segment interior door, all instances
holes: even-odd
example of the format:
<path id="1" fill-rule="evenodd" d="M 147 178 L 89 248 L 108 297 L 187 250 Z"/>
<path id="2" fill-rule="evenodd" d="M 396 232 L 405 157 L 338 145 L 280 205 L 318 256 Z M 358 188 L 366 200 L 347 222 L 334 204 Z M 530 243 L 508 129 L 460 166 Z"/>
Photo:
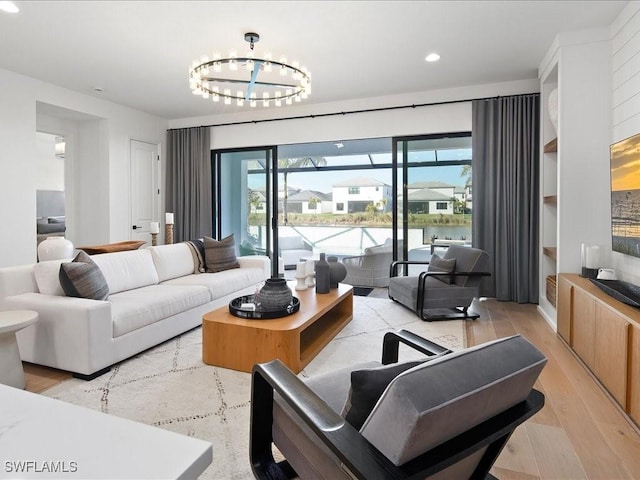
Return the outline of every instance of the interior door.
<path id="1" fill-rule="evenodd" d="M 135 140 L 131 140 L 130 148 L 131 170 L 130 196 L 131 200 L 131 240 L 141 240 L 151 243 L 150 226 L 151 221 L 158 221 L 159 197 L 159 160 L 158 145 Z"/>

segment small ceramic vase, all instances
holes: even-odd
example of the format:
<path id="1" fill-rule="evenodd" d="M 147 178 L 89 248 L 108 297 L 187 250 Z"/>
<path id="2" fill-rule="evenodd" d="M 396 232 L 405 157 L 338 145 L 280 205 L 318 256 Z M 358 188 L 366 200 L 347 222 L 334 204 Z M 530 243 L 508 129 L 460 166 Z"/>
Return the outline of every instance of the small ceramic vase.
<path id="1" fill-rule="evenodd" d="M 259 293 L 260 304 L 263 311 L 272 311 L 285 310 L 292 300 L 292 291 L 287 285 L 286 280 L 282 278 L 270 278 L 265 281 L 265 285 L 261 289 Z"/>
<path id="2" fill-rule="evenodd" d="M 330 269 L 330 288 L 338 288 L 338 283 L 346 278 L 347 272 L 346 266 L 343 263 L 339 262 L 337 257 L 333 256 L 329 256 L 327 259 Z"/>

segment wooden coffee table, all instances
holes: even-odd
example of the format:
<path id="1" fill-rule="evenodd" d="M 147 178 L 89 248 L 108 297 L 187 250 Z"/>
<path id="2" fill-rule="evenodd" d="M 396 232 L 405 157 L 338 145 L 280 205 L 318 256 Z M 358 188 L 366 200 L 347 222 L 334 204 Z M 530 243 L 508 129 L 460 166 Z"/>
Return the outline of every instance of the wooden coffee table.
<path id="1" fill-rule="evenodd" d="M 353 318 L 353 289 L 351 285 L 341 284 L 326 294 L 316 294 L 314 288 L 301 291 L 294 290 L 295 281 L 287 283 L 301 303 L 299 311 L 287 317 L 263 320 L 248 320 L 230 315 L 228 305 L 203 315 L 203 363 L 250 373 L 254 364 L 267 362 L 278 358 L 295 373 L 299 373 Z"/>

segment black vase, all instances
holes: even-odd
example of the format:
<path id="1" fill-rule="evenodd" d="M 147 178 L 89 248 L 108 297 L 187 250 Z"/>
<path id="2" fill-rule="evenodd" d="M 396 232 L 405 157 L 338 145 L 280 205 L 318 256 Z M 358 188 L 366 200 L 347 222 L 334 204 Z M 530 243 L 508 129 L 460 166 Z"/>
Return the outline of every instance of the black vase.
<path id="1" fill-rule="evenodd" d="M 330 288 L 338 288 L 338 283 L 346 278 L 347 272 L 346 266 L 343 263 L 339 262 L 337 257 L 333 256 L 329 256 L 327 259 L 330 269 Z"/>
<path id="2" fill-rule="evenodd" d="M 316 293 L 321 294 L 325 293 L 329 293 L 330 287 L 330 267 L 328 262 L 326 261 L 324 253 L 320 253 L 320 259 L 316 263 L 315 267 L 316 285 Z"/>
<path id="3" fill-rule="evenodd" d="M 287 285 L 286 280 L 281 278 L 270 278 L 265 281 L 265 284 L 259 292 L 259 299 L 262 311 L 272 311 L 285 310 L 292 300 L 292 291 Z"/>

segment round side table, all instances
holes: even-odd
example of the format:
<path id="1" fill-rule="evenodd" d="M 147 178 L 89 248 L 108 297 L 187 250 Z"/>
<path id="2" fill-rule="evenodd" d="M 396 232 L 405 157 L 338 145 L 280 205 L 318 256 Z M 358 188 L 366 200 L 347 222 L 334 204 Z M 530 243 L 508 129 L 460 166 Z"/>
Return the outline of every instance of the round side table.
<path id="1" fill-rule="evenodd" d="M 38 321 L 38 312 L 27 310 L 17 310 L 0 312 L 0 364 L 2 367 L 0 370 L 0 383 L 21 389 L 25 389 L 25 378 L 16 338 L 16 332 Z"/>

